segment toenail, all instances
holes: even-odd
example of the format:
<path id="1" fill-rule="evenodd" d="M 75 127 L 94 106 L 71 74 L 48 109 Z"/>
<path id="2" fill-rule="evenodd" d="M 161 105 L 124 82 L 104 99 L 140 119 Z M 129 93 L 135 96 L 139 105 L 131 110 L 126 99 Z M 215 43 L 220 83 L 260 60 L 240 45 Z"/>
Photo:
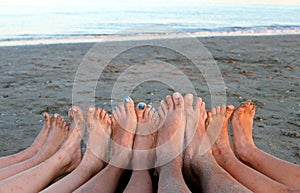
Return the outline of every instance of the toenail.
<path id="1" fill-rule="evenodd" d="M 141 103 L 141 105 L 140 103 L 138 107 L 141 111 L 142 110 L 145 108 L 145 104 Z"/>
<path id="2" fill-rule="evenodd" d="M 180 97 L 178 93 L 174 93 L 174 97 L 177 99 Z"/>
<path id="3" fill-rule="evenodd" d="M 130 97 L 129 96 L 125 96 L 124 99 L 125 103 L 129 103 L 130 101 Z"/>
<path id="4" fill-rule="evenodd" d="M 95 109 L 92 105 L 89 109 L 89 112 L 91 112 L 95 110 Z"/>
<path id="5" fill-rule="evenodd" d="M 187 94 L 187 98 L 190 99 L 194 98 L 193 97 L 193 95 L 191 94 Z"/>
<path id="6" fill-rule="evenodd" d="M 147 105 L 147 108 L 152 108 L 152 106 L 151 105 Z"/>

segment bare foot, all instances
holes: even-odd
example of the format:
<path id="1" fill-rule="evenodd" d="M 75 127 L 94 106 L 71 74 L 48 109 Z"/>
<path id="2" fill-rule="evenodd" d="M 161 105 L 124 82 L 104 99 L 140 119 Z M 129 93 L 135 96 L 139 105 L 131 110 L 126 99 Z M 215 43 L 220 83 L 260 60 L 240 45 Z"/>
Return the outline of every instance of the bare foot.
<path id="1" fill-rule="evenodd" d="M 47 159 L 51 156 L 60 148 L 64 141 L 69 131 L 69 127 L 67 127 L 67 124 L 64 119 L 60 115 L 56 114 L 53 115 L 50 125 L 50 130 L 45 142 L 41 149 L 33 158 L 37 159 L 38 162 L 43 161 Z"/>
<path id="2" fill-rule="evenodd" d="M 125 97 L 123 102 L 113 111 L 112 116 L 112 146 L 113 152 L 112 157 L 109 164 L 115 166 L 119 168 L 128 168 L 132 154 L 132 149 L 133 145 L 134 135 L 137 125 L 137 119 L 134 107 L 134 103 L 130 97 Z"/>
<path id="3" fill-rule="evenodd" d="M 180 156 L 183 150 L 184 132 L 186 120 L 185 121 L 184 103 L 183 96 L 179 93 L 175 93 L 171 96 L 167 96 L 165 100 L 161 101 L 161 106 L 158 112 L 161 118 L 162 124 L 163 125 L 159 128 L 158 135 L 156 153 L 156 167 L 158 167 L 168 163 L 177 157 Z M 179 159 L 179 166 L 181 169 L 182 163 L 182 159 Z"/>
<path id="4" fill-rule="evenodd" d="M 109 145 L 111 133 L 110 124 L 111 126 L 111 121 L 109 116 L 106 111 L 100 108 L 91 107 L 88 109 L 87 116 L 87 127 L 89 134 L 86 153 L 92 157 L 96 158 L 96 160 L 101 161 L 108 162 L 109 160 Z M 96 164 L 99 165 L 101 164 Z"/>
<path id="5" fill-rule="evenodd" d="M 153 111 L 149 105 L 147 108 L 145 103 L 139 103 L 136 108 L 137 121 L 138 123 L 134 140 L 133 150 L 132 165 L 132 169 L 135 170 L 143 170 L 150 169 L 154 167 L 155 152 L 156 141 L 157 139 L 157 130 L 159 122 L 158 115 Z"/>
<path id="6" fill-rule="evenodd" d="M 81 141 L 85 131 L 85 123 L 82 110 L 78 107 L 72 107 L 69 111 L 68 115 L 71 122 L 70 131 L 68 136 L 66 140 L 63 145 L 57 153 L 57 155 L 60 155 L 62 161 L 66 166 L 61 170 L 61 174 L 70 172 L 74 170 L 79 164 L 81 160 Z"/>
<path id="7" fill-rule="evenodd" d="M 35 149 L 37 153 L 39 151 L 45 142 L 48 135 L 49 134 L 50 126 L 51 115 L 47 114 L 49 113 L 44 113 L 44 125 L 42 129 L 38 135 L 35 139 L 32 145 L 31 144 L 31 148 Z"/>
<path id="8" fill-rule="evenodd" d="M 234 110 L 234 106 L 230 105 L 227 106 L 223 105 L 212 109 L 208 114 L 208 122 L 207 131 L 210 132 L 209 135 L 210 139 L 213 140 L 216 138 L 216 140 L 212 148 L 214 157 L 215 157 L 218 162 L 218 164 L 220 160 L 218 160 L 220 156 L 217 156 L 224 153 L 231 152 L 230 143 L 228 132 L 228 121 Z"/>
<path id="9" fill-rule="evenodd" d="M 39 152 L 29 159 L 11 166 L 4 168 L 1 169 L 0 174 L 0 181 L 11 176 L 26 170 L 37 165 L 46 160 L 54 154 L 61 146 L 68 132 L 68 127 L 66 123 L 62 117 L 57 114 L 55 114 L 52 119 L 51 122 L 49 134 L 47 138 L 45 143 Z"/>
<path id="10" fill-rule="evenodd" d="M 92 106 L 88 108 L 87 114 L 86 125 L 89 132 L 86 151 L 79 165 L 78 164 L 81 158 L 80 142 L 83 136 L 80 130 L 84 130 L 84 123 L 83 116 L 81 111 L 78 107 L 74 107 L 69 111 L 69 115 L 72 123 L 72 131 L 69 137 L 64 146 L 67 146 L 63 149 L 56 156 L 65 161 L 63 165 L 64 172 L 73 170 L 73 168 L 77 167 L 72 172 L 62 179 L 43 190 L 41 193 L 50 193 L 55 192 L 57 193 L 72 192 L 85 183 L 93 176 L 101 170 L 105 165 L 104 158 L 106 162 L 108 155 L 109 144 L 110 134 L 110 120 L 106 112 L 100 108 L 94 109 L 96 108 Z M 75 123 L 75 120 L 78 120 L 78 123 Z M 68 152 L 72 152 L 71 156 Z"/>
<path id="11" fill-rule="evenodd" d="M 197 188 L 201 188 L 201 187 L 198 181 L 198 177 L 193 172 L 191 164 L 197 157 L 203 155 L 209 151 L 211 154 L 210 143 L 205 145 L 205 135 L 206 131 L 205 127 L 205 123 L 207 115 L 205 108 L 205 104 L 200 97 L 197 99 L 197 103 L 195 109 L 193 107 L 193 94 L 187 94 L 184 98 L 184 102 L 187 122 L 186 123 L 185 134 L 187 146 L 185 151 L 184 158 L 183 170 L 186 177 L 188 182 L 189 181 L 197 186 Z M 206 139 L 208 141 L 207 136 Z"/>
<path id="12" fill-rule="evenodd" d="M 241 185 L 231 176 L 220 167 L 213 156 L 211 147 L 212 145 L 210 139 L 214 140 L 211 135 L 213 132 L 208 133 L 209 129 L 216 131 L 224 129 L 226 126 L 222 128 L 222 124 L 227 122 L 233 110 L 234 106 L 228 106 L 226 112 L 226 106 L 214 108 L 209 112 L 208 125 L 207 131 L 205 128 L 207 115 L 205 108 L 205 103 L 199 98 L 197 102 L 197 107 L 194 111 L 192 104 L 193 100 L 192 95 L 185 95 L 185 106 L 187 115 L 186 140 L 191 141 L 188 137 L 192 137 L 192 141 L 188 146 L 186 150 L 184 162 L 184 173 L 186 174 L 187 180 L 195 186 L 195 190 L 202 189 L 202 192 L 251 192 Z M 195 122 L 198 121 L 196 133 L 194 133 Z"/>
<path id="13" fill-rule="evenodd" d="M 32 145 L 26 149 L 16 154 L 3 157 L 0 158 L 0 169 L 3 168 L 7 167 L 14 164 L 24 161 L 34 156 L 42 147 L 45 142 L 49 132 L 50 128 L 50 123 L 51 117 L 48 113 L 44 113 L 44 125 L 42 129 L 38 135 L 35 139 Z"/>
<path id="14" fill-rule="evenodd" d="M 234 111 L 233 116 L 231 122 L 232 122 L 233 138 L 233 149 L 236 156 L 242 160 L 247 152 L 252 148 L 255 148 L 255 145 L 252 136 L 253 121 L 255 113 L 256 108 L 252 101 L 249 100 L 245 102 L 247 103 L 242 104 Z"/>
<path id="15" fill-rule="evenodd" d="M 211 144 L 206 144 L 205 145 L 203 140 L 205 136 L 206 131 L 205 127 L 205 123 L 207 118 L 207 114 L 205 108 L 205 104 L 200 97 L 197 100 L 197 104 L 195 109 L 193 109 L 193 95 L 191 94 L 187 94 L 184 99 L 185 103 L 185 109 L 186 113 L 187 121 L 185 132 L 186 139 L 187 145 L 185 155 L 185 160 L 191 160 L 196 156 L 200 155 L 204 155 L 206 152 L 210 150 L 210 149 L 211 148 L 206 146 Z"/>
<path id="16" fill-rule="evenodd" d="M 184 137 L 184 133 L 186 122 L 184 103 L 183 96 L 179 93 L 175 93 L 171 96 L 167 96 L 165 101 L 161 101 L 161 107 L 159 110 L 159 114 L 162 120 L 162 125 L 158 132 L 158 136 L 156 152 L 156 170 L 159 175 L 158 188 L 158 192 L 190 192 L 184 180 L 182 172 L 183 161 L 182 156 Z"/>

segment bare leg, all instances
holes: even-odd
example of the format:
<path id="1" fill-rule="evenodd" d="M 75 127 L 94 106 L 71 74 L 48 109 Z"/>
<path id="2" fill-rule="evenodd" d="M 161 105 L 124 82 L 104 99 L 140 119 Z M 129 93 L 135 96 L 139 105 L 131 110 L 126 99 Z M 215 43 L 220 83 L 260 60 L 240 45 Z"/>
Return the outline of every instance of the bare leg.
<path id="1" fill-rule="evenodd" d="M 51 122 L 50 130 L 45 143 L 39 152 L 29 159 L 2 169 L 0 171 L 0 181 L 4 179 L 19 173 L 37 165 L 52 156 L 61 146 L 68 132 L 68 127 L 61 127 L 61 123 L 64 122 L 63 118 L 57 114 L 55 114 Z"/>
<path id="2" fill-rule="evenodd" d="M 158 132 L 158 138 L 156 152 L 156 161 L 157 171 L 159 175 L 158 192 L 190 192 L 190 191 L 185 183 L 182 173 L 182 166 L 183 162 L 182 157 L 182 153 L 184 137 L 184 132 L 186 120 L 185 121 L 184 102 L 183 97 L 178 93 L 174 93 L 172 97 L 171 96 L 167 96 L 165 101 L 161 101 L 161 107 L 159 110 L 159 114 L 161 117 L 163 123 L 161 127 Z"/>
<path id="3" fill-rule="evenodd" d="M 134 141 L 132 162 L 132 167 L 133 171 L 129 182 L 124 192 L 128 193 L 130 192 L 149 193 L 153 192 L 152 180 L 151 178 L 149 169 L 154 167 L 155 152 L 155 148 L 157 136 L 157 129 L 159 121 L 157 116 L 152 109 L 148 107 L 143 103 L 138 103 L 136 110 L 138 124 Z"/>
<path id="4" fill-rule="evenodd" d="M 206 134 L 205 123 L 207 116 L 205 108 L 205 103 L 198 97 L 196 109 L 193 109 L 193 95 L 187 94 L 184 99 L 187 118 L 186 133 L 186 139 L 187 143 L 189 143 L 186 149 L 184 160 L 184 172 L 188 177 L 188 179 L 193 179 L 195 185 L 204 192 L 210 193 L 211 192 L 225 193 L 230 192 L 235 193 L 252 192 L 243 186 L 218 165 L 212 154 L 211 148 L 211 144 Z M 201 184 L 201 187 L 197 186 Z"/>
<path id="5" fill-rule="evenodd" d="M 277 181 L 290 187 L 300 189 L 300 166 L 284 161 L 272 156 L 257 148 L 254 143 L 252 136 L 252 132 L 253 122 L 255 111 L 255 106 L 251 101 L 247 101 L 247 104 L 242 105 L 234 112 L 232 120 L 232 125 L 234 137 L 233 144 L 234 151 L 237 156 L 245 163 L 260 172 Z"/>
<path id="6" fill-rule="evenodd" d="M 230 147 L 230 143 L 228 133 L 228 119 L 233 110 L 232 106 L 230 107 L 223 106 L 215 108 L 214 107 L 208 115 L 209 124 L 207 130 L 217 130 L 222 127 L 221 131 L 213 147 L 213 154 L 219 165 L 229 172 L 232 176 L 242 184 L 252 191 L 257 193 L 276 192 L 290 192 L 291 190 L 287 187 L 275 181 L 245 165 L 236 158 L 233 152 Z"/>
<path id="7" fill-rule="evenodd" d="M 0 169 L 7 167 L 12 165 L 26 160 L 30 158 L 36 154 L 40 149 L 43 145 L 46 139 L 50 129 L 50 121 L 51 117 L 48 113 L 44 113 L 44 125 L 42 129 L 34 141 L 32 145 L 28 148 L 18 153 L 0 158 Z"/>
<path id="8" fill-rule="evenodd" d="M 41 190 L 46 186 L 56 177 L 60 175 L 73 170 L 79 164 L 81 157 L 81 150 L 80 150 L 82 126 L 78 120 L 82 120 L 82 113 L 79 108 L 73 107 L 71 111 L 71 116 L 74 116 L 73 122 L 71 126 L 71 130 L 69 135 L 67 139 L 63 145 L 58 152 L 57 152 L 47 160 L 32 168 L 2 181 L 0 183 L 0 192 L 11 193 L 17 193 L 21 192 L 24 193 L 28 193 L 37 192 Z M 57 127 L 61 127 L 66 129 L 68 127 L 65 121 L 58 121 Z M 75 120 L 78 123 L 74 123 Z"/>
<path id="9" fill-rule="evenodd" d="M 123 173 L 125 168 L 127 168 L 131 158 L 132 153 L 132 149 L 137 120 L 134 107 L 134 102 L 128 97 L 124 98 L 125 103 L 120 104 L 112 114 L 112 142 L 113 154 L 111 159 L 108 165 L 91 179 L 75 191 L 77 193 L 84 193 L 82 192 L 91 193 L 97 192 L 110 193 L 114 193 L 118 185 L 119 180 Z"/>
<path id="10" fill-rule="evenodd" d="M 104 167 L 106 162 L 108 161 L 108 154 L 110 134 L 110 119 L 108 115 L 105 110 L 99 108 L 95 109 L 95 107 L 89 107 L 87 114 L 87 126 L 89 133 L 89 138 L 87 144 L 87 148 L 83 158 L 81 162 L 77 168 L 71 173 L 65 177 L 43 191 L 41 192 L 46 193 L 46 192 L 50 193 L 52 192 L 59 193 L 72 192 L 87 181 Z"/>

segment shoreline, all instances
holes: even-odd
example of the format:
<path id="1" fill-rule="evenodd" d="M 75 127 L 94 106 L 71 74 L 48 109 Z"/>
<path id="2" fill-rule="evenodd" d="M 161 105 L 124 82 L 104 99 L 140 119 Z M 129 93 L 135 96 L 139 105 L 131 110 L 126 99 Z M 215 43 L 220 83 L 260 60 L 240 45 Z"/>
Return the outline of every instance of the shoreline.
<path id="1" fill-rule="evenodd" d="M 129 35 L 131 34 L 123 35 L 118 34 L 96 35 L 72 36 L 61 38 L 41 38 L 33 39 L 11 40 L 0 40 L 0 47 L 13 46 L 25 46 L 44 45 L 63 44 L 67 44 L 74 43 L 72 44 L 83 43 L 98 43 L 113 42 L 130 41 L 149 40 L 166 39 L 189 38 L 204 38 L 227 37 L 246 37 L 277 36 L 290 36 L 300 35 L 300 31 L 288 30 L 283 32 L 280 30 L 276 31 L 270 29 L 270 32 L 265 32 L 259 33 L 244 31 L 246 32 L 236 31 L 238 32 L 231 31 L 233 32 L 204 32 L 182 33 L 157 33 L 141 34 L 137 34 Z"/>
<path id="2" fill-rule="evenodd" d="M 259 148 L 281 159 L 300 164 L 300 143 L 299 138 L 300 116 L 300 81 L 300 40 L 299 35 L 277 35 L 275 36 L 225 36 L 200 38 L 201 42 L 211 53 L 217 63 L 226 87 L 226 99 L 228 104 L 232 104 L 236 107 L 242 102 L 251 98 L 257 106 L 253 133 L 255 142 Z M 95 43 L 49 44 L 0 47 L 0 53 L 1 63 L 0 67 L 1 79 L 0 112 L 0 140 L 0 156 L 8 155 L 24 149 L 30 145 L 42 127 L 42 112 L 59 113 L 67 119 L 67 111 L 73 104 L 72 99 L 73 95 L 72 90 L 77 70 L 85 56 Z M 110 90 L 119 76 L 132 64 L 145 64 L 136 59 L 146 57 L 147 46 L 132 50 L 129 54 L 125 52 L 114 59 L 101 78 L 95 92 L 95 105 L 110 111 L 112 110 Z M 196 89 L 197 94 L 207 103 L 207 111 L 210 107 L 211 103 L 210 93 L 201 73 L 196 71 L 190 63 L 179 55 L 164 49 L 157 49 L 153 58 L 174 65 L 190 79 Z M 164 97 L 174 91 L 174 89 L 156 82 L 145 82 L 137 86 L 132 93 L 132 97 L 136 103 L 142 101 L 155 104 Z M 99 48 L 109 46 L 113 49 L 121 46 L 123 42 L 114 41 L 101 43 Z M 172 79 L 177 74 L 171 73 L 166 78 Z M 97 65 L 95 58 L 89 58 L 91 63 Z M 113 102 L 122 100 L 121 96 Z M 146 75 L 147 71 L 141 74 Z"/>

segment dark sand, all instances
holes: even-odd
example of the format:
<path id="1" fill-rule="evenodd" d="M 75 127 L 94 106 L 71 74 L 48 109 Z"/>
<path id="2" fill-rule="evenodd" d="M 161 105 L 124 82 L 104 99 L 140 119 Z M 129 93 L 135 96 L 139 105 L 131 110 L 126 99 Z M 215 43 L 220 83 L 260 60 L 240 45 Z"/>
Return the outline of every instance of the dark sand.
<path id="1" fill-rule="evenodd" d="M 227 102 L 236 106 L 247 99 L 251 99 L 257 104 L 257 112 L 255 118 L 254 137 L 256 145 L 265 151 L 282 159 L 295 163 L 300 164 L 300 46 L 300 36 L 290 36 L 232 37 L 203 38 L 199 39 L 211 53 L 217 62 L 225 82 L 227 98 Z M 42 112 L 58 113 L 67 118 L 67 111 L 72 105 L 72 89 L 77 69 L 85 55 L 94 44 L 89 42 L 80 44 L 68 44 L 0 47 L 0 88 L 1 92 L 0 99 L 0 156 L 9 155 L 24 149 L 30 145 L 42 127 Z M 150 51 L 152 55 L 148 53 L 150 47 L 146 46 L 123 53 L 122 57 L 116 57 L 104 71 L 97 86 L 95 99 L 96 105 L 106 109 L 111 113 L 111 89 L 117 77 L 132 64 L 146 64 L 135 57 L 157 59 L 174 65 L 192 81 L 198 95 L 202 97 L 210 109 L 211 100 L 207 85 L 200 72 L 191 65 L 189 60 L 172 51 L 164 49 L 155 49 Z M 133 91 L 131 95 L 135 102 L 144 101 L 148 103 L 152 102 L 156 106 L 163 97 L 178 89 L 153 81 L 149 81 L 138 85 Z M 100 60 L 96 58 L 88 58 L 89 62 L 97 64 Z M 122 96 L 113 99 L 113 105 L 122 100 Z M 109 43 L 117 48 L 119 43 Z M 174 78 L 175 74 L 169 73 L 170 79 Z"/>

